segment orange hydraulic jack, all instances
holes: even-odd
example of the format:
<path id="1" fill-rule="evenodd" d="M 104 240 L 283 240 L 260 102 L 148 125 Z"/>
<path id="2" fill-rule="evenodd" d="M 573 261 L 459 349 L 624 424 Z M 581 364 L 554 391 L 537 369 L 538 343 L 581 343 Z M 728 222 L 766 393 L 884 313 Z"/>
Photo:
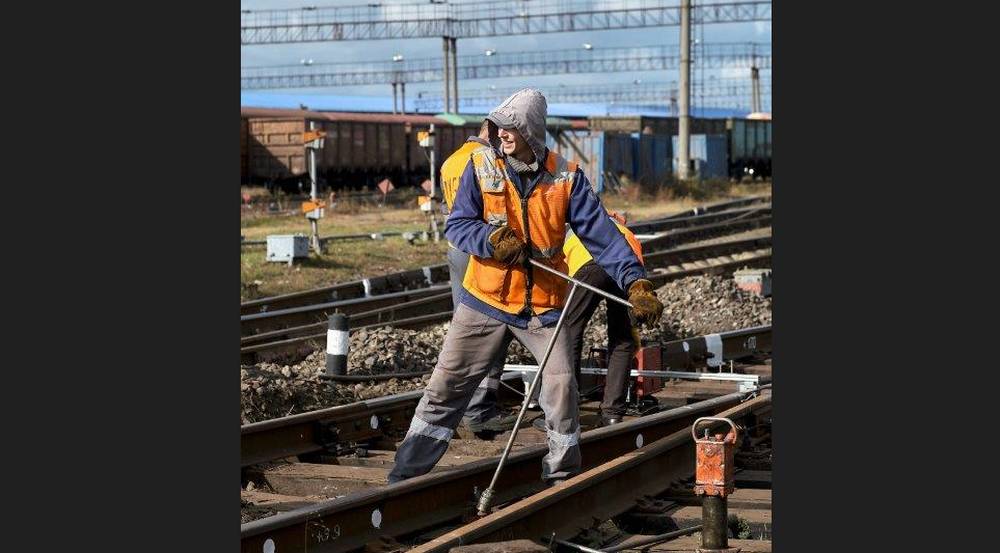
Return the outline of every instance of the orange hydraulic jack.
<path id="1" fill-rule="evenodd" d="M 734 492 L 734 457 L 738 431 L 736 426 L 729 418 L 703 417 L 696 420 L 692 426 L 692 435 L 696 444 L 696 479 L 694 494 L 703 496 L 703 514 L 702 547 L 697 552 L 702 553 L 739 553 L 739 548 L 728 548 L 728 527 L 727 496 Z M 710 438 L 707 427 L 702 438 L 697 437 L 697 428 L 702 421 L 711 421 L 728 423 L 732 430 L 725 435 L 715 434 Z"/>

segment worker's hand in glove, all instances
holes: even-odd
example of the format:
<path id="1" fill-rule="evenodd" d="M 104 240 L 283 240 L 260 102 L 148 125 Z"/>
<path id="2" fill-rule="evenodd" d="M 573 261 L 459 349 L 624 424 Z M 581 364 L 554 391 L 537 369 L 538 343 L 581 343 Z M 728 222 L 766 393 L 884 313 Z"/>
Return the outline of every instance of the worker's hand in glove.
<path id="1" fill-rule="evenodd" d="M 629 287 L 628 292 L 628 299 L 632 306 L 632 312 L 637 324 L 646 324 L 652 327 L 658 323 L 664 307 L 654 292 L 652 283 L 648 280 L 644 279 L 635 280 Z"/>
<path id="2" fill-rule="evenodd" d="M 525 254 L 525 244 L 510 227 L 505 225 L 492 232 L 489 236 L 489 242 L 494 247 L 493 258 L 502 263 L 509 266 L 515 263 L 523 262 Z"/>

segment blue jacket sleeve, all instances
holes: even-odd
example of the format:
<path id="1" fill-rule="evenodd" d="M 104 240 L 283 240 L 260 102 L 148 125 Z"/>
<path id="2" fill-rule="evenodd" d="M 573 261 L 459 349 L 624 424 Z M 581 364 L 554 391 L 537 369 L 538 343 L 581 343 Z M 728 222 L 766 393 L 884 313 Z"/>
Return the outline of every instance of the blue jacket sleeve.
<path id="1" fill-rule="evenodd" d="M 483 220 L 483 202 L 479 185 L 476 180 L 472 161 L 470 159 L 460 179 L 452 210 L 447 219 L 445 233 L 447 240 L 458 249 L 470 254 L 485 258 L 492 257 L 493 253 L 493 248 L 487 237 L 497 228 L 490 225 Z"/>
<path id="2" fill-rule="evenodd" d="M 624 291 L 635 280 L 646 277 L 646 271 L 624 237 L 609 217 L 587 178 L 580 169 L 577 169 L 571 192 L 569 211 L 569 223 L 571 228 L 594 259 L 618 284 Z"/>

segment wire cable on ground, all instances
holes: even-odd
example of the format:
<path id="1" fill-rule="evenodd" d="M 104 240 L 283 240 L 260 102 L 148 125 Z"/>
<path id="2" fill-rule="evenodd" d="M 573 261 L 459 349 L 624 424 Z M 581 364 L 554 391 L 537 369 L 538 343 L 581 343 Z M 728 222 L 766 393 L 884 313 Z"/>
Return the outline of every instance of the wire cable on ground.
<path id="1" fill-rule="evenodd" d="M 399 379 L 417 378 L 432 372 L 430 369 L 426 371 L 403 372 L 393 373 L 389 373 L 366 375 L 331 375 L 323 374 L 319 376 L 320 379 L 329 380 L 337 382 L 355 382 L 378 381 L 390 380 L 394 378 Z"/>

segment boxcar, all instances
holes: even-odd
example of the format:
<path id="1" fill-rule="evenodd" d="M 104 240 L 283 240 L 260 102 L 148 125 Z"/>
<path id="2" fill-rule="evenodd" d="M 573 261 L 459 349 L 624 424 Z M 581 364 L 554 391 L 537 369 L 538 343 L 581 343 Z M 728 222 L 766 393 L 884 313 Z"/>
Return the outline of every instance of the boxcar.
<path id="1" fill-rule="evenodd" d="M 772 126 L 770 120 L 756 120 L 731 118 L 726 121 L 726 131 L 728 136 L 729 170 L 730 177 L 738 179 L 745 176 L 755 178 L 771 178 L 771 158 Z"/>

